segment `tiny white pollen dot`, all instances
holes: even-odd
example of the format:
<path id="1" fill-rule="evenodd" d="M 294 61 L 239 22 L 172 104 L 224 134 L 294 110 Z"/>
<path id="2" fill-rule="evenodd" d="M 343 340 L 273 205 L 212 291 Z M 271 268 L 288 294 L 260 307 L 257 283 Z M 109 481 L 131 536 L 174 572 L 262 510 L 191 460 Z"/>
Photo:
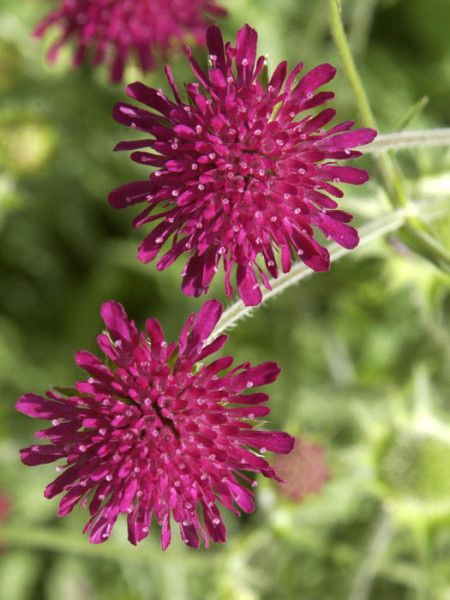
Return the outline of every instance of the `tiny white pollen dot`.
<path id="1" fill-rule="evenodd" d="M 191 165 L 191 169 L 193 170 L 197 170 L 198 168 L 198 164 L 194 163 Z"/>
<path id="2" fill-rule="evenodd" d="M 249 388 L 253 387 L 253 383 L 252 381 L 248 381 L 246 384 L 246 387 Z"/>
<path id="3" fill-rule="evenodd" d="M 219 525 L 221 521 L 220 520 L 219 518 L 214 518 L 213 520 L 213 524 L 218 525 Z"/>
<path id="4" fill-rule="evenodd" d="M 301 213 L 301 209 L 300 208 L 296 208 L 294 211 L 295 214 L 299 214 Z"/>
<path id="5" fill-rule="evenodd" d="M 158 237 L 158 239 L 157 237 L 155 241 L 157 244 L 161 244 L 163 242 L 163 238 L 161 237 Z"/>
<path id="6" fill-rule="evenodd" d="M 172 190 L 171 194 L 174 198 L 175 197 L 179 196 L 179 191 L 177 190 Z"/>
<path id="7" fill-rule="evenodd" d="M 270 222 L 275 222 L 277 221 L 277 217 L 276 216 L 272 216 L 270 220 L 272 221 Z"/>
<path id="8" fill-rule="evenodd" d="M 200 184 L 197 186 L 200 191 L 203 191 L 205 188 L 206 187 L 202 184 Z"/>
<path id="9" fill-rule="evenodd" d="M 263 454 L 267 452 L 267 449 L 264 447 L 263 446 L 260 450 L 261 453 Z"/>
<path id="10" fill-rule="evenodd" d="M 256 129 L 254 132 L 255 135 L 257 136 L 261 135 L 262 131 L 261 129 Z"/>

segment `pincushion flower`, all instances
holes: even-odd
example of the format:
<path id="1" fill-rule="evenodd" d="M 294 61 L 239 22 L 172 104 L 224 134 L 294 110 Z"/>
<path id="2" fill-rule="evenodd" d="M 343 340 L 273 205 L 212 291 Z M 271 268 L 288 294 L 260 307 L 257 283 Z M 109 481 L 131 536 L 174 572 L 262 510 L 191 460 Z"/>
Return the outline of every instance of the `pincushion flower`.
<path id="1" fill-rule="evenodd" d="M 348 249 L 358 245 L 358 233 L 348 223 L 353 216 L 337 208 L 336 199 L 343 196 L 338 183 L 363 184 L 369 177 L 365 170 L 335 164 L 337 160 L 359 157 L 361 153 L 353 148 L 371 142 L 377 132 L 367 128 L 352 130 L 353 120 L 324 129 L 335 116 L 335 109 L 325 108 L 313 116 L 312 111 L 335 96 L 331 91 L 316 91 L 334 77 L 335 69 L 329 64 L 321 64 L 294 83 L 303 66 L 300 62 L 287 77 L 287 62 L 279 64 L 265 88 L 259 80 L 265 64 L 264 56 L 257 59 L 257 33 L 246 24 L 237 34 L 236 48 L 224 43 L 218 26 L 208 28 L 207 38 L 211 67 L 206 74 L 188 51 L 189 61 L 199 82 L 186 85 L 188 104 L 181 99 L 169 67 L 165 69 L 176 101 L 169 100 L 162 91 L 135 82 L 127 88 L 128 95 L 149 108 L 145 110 L 126 103 L 117 103 L 113 117 L 119 122 L 150 134 L 152 138 L 119 143 L 115 150 L 137 150 L 130 156 L 134 161 L 155 168 L 148 180 L 128 183 L 112 191 L 109 200 L 116 209 L 143 202 L 145 209 L 133 222 L 137 227 L 161 220 L 140 245 L 138 258 L 146 264 L 163 252 L 157 263 L 158 270 L 167 269 L 182 253 L 189 255 L 183 273 L 182 290 L 195 297 L 207 292 L 222 259 L 224 265 L 226 294 L 232 296 L 231 272 L 235 264 L 238 290 L 246 306 L 259 304 L 262 298 L 258 273 L 265 288 L 271 288 L 267 276 L 278 277 L 277 253 L 283 272 L 290 272 L 293 254 L 315 271 L 329 270 L 329 253 L 315 238 L 315 228 Z M 171 237 L 171 249 L 162 248 Z"/>
<path id="2" fill-rule="evenodd" d="M 61 30 L 61 36 L 49 51 L 49 60 L 55 60 L 61 47 L 70 39 L 74 39 L 76 47 L 73 60 L 74 64 L 78 67 L 90 53 L 95 66 L 105 61 L 110 64 L 112 81 L 117 82 L 122 79 L 124 68 L 131 51 L 137 55 L 143 72 L 150 70 L 155 66 L 154 51 L 165 53 L 175 45 L 184 43 L 190 36 L 199 44 L 204 44 L 207 24 L 206 15 L 219 16 L 226 14 L 225 10 L 216 4 L 216 0 L 60 0 L 58 7 L 45 18 L 35 30 L 34 35 L 40 37 L 49 29 L 57 27 Z"/>
<path id="3" fill-rule="evenodd" d="M 294 439 L 285 432 L 256 430 L 257 418 L 266 416 L 271 410 L 265 405 L 269 396 L 260 392 L 242 393 L 275 380 L 280 372 L 277 363 L 269 362 L 252 367 L 248 362 L 228 370 L 234 360 L 229 356 L 219 358 L 204 367 L 199 363 L 222 347 L 228 337 L 221 335 L 211 342 L 207 341 L 222 312 L 222 305 L 214 299 L 204 304 L 197 316 L 191 314 L 177 342 L 166 344 L 159 321 L 149 318 L 141 335 L 120 304 L 111 301 L 104 304 L 101 313 L 108 331 L 98 337 L 99 345 L 109 359 L 110 367 L 86 350 L 76 353 L 76 363 L 90 375 L 87 380 L 77 382 L 73 391 L 48 391 L 45 398 L 35 394 L 27 394 L 21 397 L 17 405 L 18 410 L 32 417 L 52 420 L 52 426 L 37 433 L 36 437 L 49 440 L 49 444 L 32 446 L 21 451 L 22 462 L 32 466 L 64 459 L 64 463 L 56 469 L 62 473 L 44 491 L 48 499 L 64 492 L 59 505 L 59 516 L 67 515 L 78 502 L 84 507 L 88 504 L 91 517 L 85 528 L 91 542 L 100 543 L 108 538 L 120 513 L 128 514 L 128 540 L 135 545 L 148 535 L 153 512 L 162 528 L 161 538 L 163 550 L 171 542 L 170 516 L 179 524 L 182 538 L 189 546 L 198 547 L 202 536 L 204 543 L 225 541 L 226 531 L 217 503 L 237 514 L 254 511 L 253 492 L 241 482 L 250 480 L 242 471 L 256 472 L 279 481 L 275 471 L 262 456 L 266 450 L 287 454 L 292 448 Z M 196 509 L 201 508 L 203 524 Z"/>
<path id="4" fill-rule="evenodd" d="M 281 494 L 297 502 L 301 502 L 308 496 L 319 493 L 322 489 L 324 485 L 330 478 L 330 472 L 328 467 L 324 448 L 321 445 L 312 443 L 302 438 L 297 437 L 292 450 L 288 456 L 277 455 L 273 463 L 277 473 L 285 480 L 282 484 L 278 484 L 278 488 Z"/>

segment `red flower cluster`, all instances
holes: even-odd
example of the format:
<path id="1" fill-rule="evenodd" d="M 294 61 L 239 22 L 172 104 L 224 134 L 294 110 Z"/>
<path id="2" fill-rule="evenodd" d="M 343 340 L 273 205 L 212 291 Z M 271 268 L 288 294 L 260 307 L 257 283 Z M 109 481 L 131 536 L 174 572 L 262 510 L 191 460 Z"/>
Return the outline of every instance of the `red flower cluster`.
<path id="1" fill-rule="evenodd" d="M 242 471 L 255 472 L 279 481 L 273 469 L 262 456 L 267 450 L 286 454 L 293 448 L 294 439 L 284 432 L 256 430 L 257 419 L 269 413 L 266 394 L 251 389 L 275 381 L 280 370 L 276 363 L 268 362 L 252 368 L 248 362 L 220 375 L 231 367 L 233 360 L 230 356 L 217 359 L 205 366 L 197 364 L 223 347 L 228 336 L 222 335 L 211 342 L 207 341 L 222 312 L 221 303 L 210 299 L 196 315 L 191 315 L 181 333 L 179 342 L 166 344 L 159 321 L 152 319 L 147 320 L 145 332 L 140 334 L 119 303 L 109 302 L 103 305 L 101 313 L 109 332 L 99 336 L 98 343 L 107 356 L 110 367 L 85 350 L 76 354 L 76 363 L 91 375 L 87 380 L 76 383 L 72 395 L 49 391 L 46 398 L 33 394 L 22 395 L 17 405 L 18 410 L 32 417 L 52 420 L 52 426 L 37 433 L 37 437 L 49 440 L 49 444 L 32 446 L 21 451 L 23 463 L 33 466 L 64 459 L 65 463 L 56 469 L 63 472 L 46 488 L 45 497 L 51 498 L 63 492 L 58 515 L 67 515 L 77 503 L 88 507 L 91 517 L 84 530 L 90 532 L 90 542 L 99 543 L 109 538 L 119 513 L 127 513 L 129 540 L 135 545 L 148 535 L 153 512 L 162 528 L 162 548 L 166 549 L 171 539 L 170 518 L 179 523 L 182 538 L 188 546 L 199 547 L 201 537 L 205 541 L 225 542 L 226 532 L 217 502 L 239 515 L 239 508 L 248 513 L 254 511 L 253 494 L 241 480 L 254 484 Z M 202 507 L 203 525 L 199 518 L 197 507 Z"/>
<path id="2" fill-rule="evenodd" d="M 59 7 L 47 16 L 35 30 L 34 35 L 40 37 L 56 24 L 63 32 L 48 54 L 51 61 L 55 60 L 60 48 L 70 39 L 74 39 L 76 46 L 73 63 L 78 66 L 84 61 L 88 53 L 92 51 L 92 61 L 96 65 L 105 61 L 110 65 L 112 82 L 118 82 L 122 79 L 124 67 L 131 51 L 136 52 L 143 72 L 150 70 L 155 67 L 154 52 L 164 53 L 176 45 L 181 45 L 188 39 L 193 37 L 198 44 L 205 44 L 206 15 L 219 16 L 226 14 L 225 10 L 217 5 L 215 0 L 62 0 Z"/>
<path id="3" fill-rule="evenodd" d="M 238 291 L 246 305 L 258 305 L 262 297 L 257 274 L 266 288 L 271 288 L 266 273 L 276 278 L 278 274 L 276 253 L 280 252 L 282 272 L 290 271 L 293 254 L 315 271 L 329 270 L 329 252 L 315 240 L 314 227 L 347 249 L 358 245 L 357 231 L 347 224 L 353 216 L 338 209 L 335 199 L 343 196 L 338 183 L 362 184 L 369 178 L 366 171 L 336 164 L 337 160 L 362 156 L 352 148 L 369 143 L 377 133 L 371 129 L 352 130 L 352 120 L 324 129 L 335 116 L 335 109 L 326 108 L 314 116 L 311 111 L 334 97 L 332 92 L 316 90 L 334 78 L 335 69 L 327 64 L 320 65 L 294 83 L 302 68 L 300 62 L 287 77 L 287 63 L 281 62 L 265 88 L 258 79 L 265 65 L 264 57 L 257 58 L 257 33 L 247 25 L 237 33 L 236 47 L 224 43 L 218 26 L 208 28 L 207 37 L 211 68 L 205 73 L 189 52 L 191 66 L 199 82 L 186 85 L 188 103 L 182 100 L 168 66 L 166 72 L 176 101 L 169 100 L 163 92 L 136 82 L 127 88 L 128 95 L 150 108 L 146 110 L 122 102 L 116 105 L 113 116 L 119 122 L 150 134 L 152 138 L 119 143 L 115 150 L 136 150 L 131 159 L 154 169 L 149 180 L 129 183 L 111 192 L 110 203 L 118 209 L 142 202 L 146 209 L 135 219 L 135 227 L 161 221 L 141 243 L 138 258 L 147 264 L 163 252 L 157 263 L 158 270 L 167 269 L 181 254 L 189 254 L 183 273 L 183 292 L 195 296 L 207 293 L 211 282 L 223 260 L 227 296 L 233 295 L 229 276 L 235 264 Z M 164 245 L 170 238 L 173 242 L 169 250 Z"/>

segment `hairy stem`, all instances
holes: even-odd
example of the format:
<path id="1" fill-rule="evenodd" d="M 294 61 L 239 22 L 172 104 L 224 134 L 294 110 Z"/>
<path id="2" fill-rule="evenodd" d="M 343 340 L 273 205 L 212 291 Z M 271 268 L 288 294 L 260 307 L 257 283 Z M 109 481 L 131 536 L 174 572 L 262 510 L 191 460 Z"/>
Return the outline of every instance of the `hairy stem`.
<path id="1" fill-rule="evenodd" d="M 417 148 L 446 146 L 450 145 L 450 128 L 442 128 L 440 129 L 411 131 L 383 134 L 379 135 L 364 151 L 365 154 L 375 154 L 389 150 L 412 149 Z"/>
<path id="2" fill-rule="evenodd" d="M 332 34 L 338 50 L 364 124 L 369 127 L 377 129 L 377 124 L 361 79 L 359 75 L 350 49 L 341 18 L 340 5 L 334 0 L 328 0 Z M 427 225 L 416 215 L 410 213 L 404 227 L 404 240 L 417 252 L 444 270 L 450 273 L 450 253 L 434 239 Z M 383 182 L 387 193 L 393 207 L 397 208 L 401 207 L 408 208 L 410 204 L 403 181 L 401 172 L 396 163 L 385 149 L 375 155 Z"/>
<path id="3" fill-rule="evenodd" d="M 365 245 L 373 240 L 381 237 L 400 228 L 405 222 L 407 218 L 407 212 L 403 209 L 399 209 L 384 216 L 379 219 L 360 228 L 360 237 L 359 248 Z M 263 302 L 274 296 L 313 273 L 310 267 L 299 261 L 288 273 L 282 274 L 279 278 L 270 280 L 271 289 L 263 291 Z M 214 332 L 214 337 L 222 333 L 233 326 L 242 318 L 250 315 L 252 311 L 255 307 L 250 307 L 245 305 L 242 300 L 238 300 L 227 309 L 224 312 Z M 350 252 L 336 243 L 332 243 L 328 247 L 330 255 L 330 260 L 334 261 Z"/>

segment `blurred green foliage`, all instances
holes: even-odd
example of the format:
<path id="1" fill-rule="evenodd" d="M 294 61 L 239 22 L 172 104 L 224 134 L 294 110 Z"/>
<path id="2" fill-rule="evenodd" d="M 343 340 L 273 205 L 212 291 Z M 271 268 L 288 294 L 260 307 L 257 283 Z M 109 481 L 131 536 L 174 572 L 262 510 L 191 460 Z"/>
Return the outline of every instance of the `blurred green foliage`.
<path id="1" fill-rule="evenodd" d="M 137 246 L 144 233 L 131 231 L 132 214 L 113 210 L 107 203 L 108 192 L 117 185 L 146 176 L 145 170 L 111 148 L 131 134 L 111 119 L 114 102 L 125 99 L 125 86 L 110 87 L 106 70 L 72 70 L 68 47 L 54 66 L 45 63 L 45 43 L 31 39 L 30 31 L 49 8 L 49 3 L 1 0 L 0 16 L 0 491 L 12 504 L 0 527 L 0 597 L 9 600 L 303 600 L 411 600 L 448 600 L 450 596 L 450 408 L 449 280 L 399 242 L 394 235 L 356 251 L 332 266 L 331 273 L 313 275 L 261 308 L 231 331 L 227 351 L 241 361 L 278 360 L 284 373 L 271 389 L 271 427 L 283 428 L 325 447 L 332 476 L 321 493 L 298 504 L 280 496 L 271 482 L 259 481 L 256 514 L 243 517 L 226 516 L 230 540 L 223 546 L 193 552 L 176 540 L 163 555 L 156 527 L 138 549 L 127 545 L 124 522 L 120 523 L 109 543 L 92 547 L 80 532 L 87 517 L 81 508 L 65 519 L 56 518 L 56 502 L 43 499 L 43 488 L 54 475 L 54 467 L 30 469 L 19 463 L 18 448 L 29 445 L 37 425 L 14 411 L 15 400 L 24 392 L 42 393 L 51 385 L 70 385 L 78 375 L 72 353 L 82 348 L 97 352 L 95 339 L 101 328 L 99 307 L 107 298 L 121 301 L 140 326 L 149 315 L 160 319 L 169 339 L 174 339 L 186 317 L 204 301 L 182 296 L 177 266 L 162 274 L 136 260 Z M 357 63 L 382 131 L 391 131 L 424 95 L 430 100 L 410 126 L 417 128 L 449 126 L 450 71 L 449 0 L 342 0 L 344 19 Z M 230 40 L 245 21 L 258 29 L 261 53 L 267 53 L 271 70 L 284 57 L 292 65 L 302 59 L 308 69 L 322 62 L 340 63 L 329 32 L 326 0 L 223 0 L 231 13 L 223 25 L 225 38 Z M 413 201 L 423 202 L 437 195 L 450 200 L 449 150 L 420 149 L 397 154 Z M 374 162 L 368 157 L 359 162 L 371 171 L 371 183 L 356 194 L 349 190 L 345 202 L 360 223 L 368 222 L 388 209 L 378 185 Z M 333 84 L 341 120 L 359 117 L 342 69 Z M 189 81 L 192 77 L 184 55 L 170 60 L 177 80 Z M 442 243 L 450 244 L 450 217 L 440 219 L 434 228 Z M 161 69 L 145 78 L 148 85 L 168 89 Z M 212 286 L 211 295 L 224 300 L 221 282 Z M 131 66 L 126 81 L 141 77 Z M 195 50 L 200 61 L 205 61 L 203 50 Z"/>

